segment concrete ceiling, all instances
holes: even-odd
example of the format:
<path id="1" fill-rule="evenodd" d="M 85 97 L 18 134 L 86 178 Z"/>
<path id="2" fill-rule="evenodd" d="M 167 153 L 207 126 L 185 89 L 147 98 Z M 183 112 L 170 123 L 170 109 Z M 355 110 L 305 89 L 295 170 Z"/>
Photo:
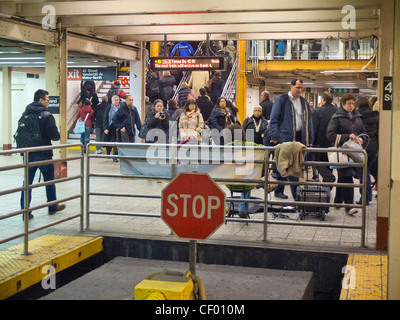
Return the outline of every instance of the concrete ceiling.
<path id="1" fill-rule="evenodd" d="M 1 1 L 0 6 L 0 22 L 31 22 L 44 29 L 49 24 L 67 28 L 71 35 L 84 37 L 75 45 L 74 51 L 83 55 L 76 54 L 75 58 L 88 59 L 102 57 L 106 60 L 117 54 L 106 49 L 90 52 L 82 48 L 82 43 L 103 39 L 110 42 L 110 47 L 118 45 L 136 50 L 142 41 L 162 41 L 166 38 L 170 41 L 186 40 L 195 41 L 205 40 L 208 33 L 210 40 L 309 39 L 357 39 L 370 36 L 379 36 L 379 26 L 380 0 L 340 0 L 332 1 L 310 0 L 251 0 L 247 1 L 237 0 L 224 1 L 220 0 L 204 0 L 200 1 L 172 0 L 132 1 L 126 0 L 104 1 L 100 0 L 84 1 Z M 366 87 L 366 78 L 372 76 L 367 72 L 356 72 L 349 74 L 332 74 L 328 76 L 311 70 L 297 70 L 295 71 L 259 73 L 272 86 L 298 74 L 310 79 L 314 79 L 312 86 L 326 86 L 325 80 L 357 81 L 355 85 L 362 85 Z M 5 35 L 2 27 L 0 31 L 0 46 L 7 46 Z M 113 60 L 129 60 L 133 57 L 121 55 Z M 249 74 L 249 81 L 259 81 L 258 77 L 254 78 Z M 29 52 L 31 45 L 22 49 Z M 107 59 L 103 54 L 110 51 Z"/>
<path id="2" fill-rule="evenodd" d="M 290 39 L 295 34 L 307 34 L 307 38 L 313 38 L 312 34 L 330 34 L 336 36 L 340 33 L 344 36 L 357 36 L 375 33 L 378 29 L 380 0 L 340 0 L 332 1 L 310 0 L 252 0 L 248 1 L 236 0 L 225 1 L 219 0 L 204 0 L 200 1 L 172 0 L 132 1 L 126 0 L 104 1 L 4 1 L 0 3 L 0 12 L 7 16 L 13 16 L 41 23 L 49 20 L 52 14 L 62 26 L 74 31 L 124 42 L 141 41 L 162 41 L 165 35 L 172 41 L 184 38 L 188 40 L 204 40 L 207 32 L 215 38 L 232 39 L 276 39 L 275 34 L 279 34 L 278 39 Z M 354 16 L 356 24 L 349 29 L 348 19 Z"/>

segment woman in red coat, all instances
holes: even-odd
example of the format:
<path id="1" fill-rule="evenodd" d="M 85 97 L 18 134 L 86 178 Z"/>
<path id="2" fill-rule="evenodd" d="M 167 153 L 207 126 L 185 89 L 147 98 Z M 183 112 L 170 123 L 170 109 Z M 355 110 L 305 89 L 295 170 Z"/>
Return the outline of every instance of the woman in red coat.
<path id="1" fill-rule="evenodd" d="M 79 110 L 77 114 L 76 118 L 82 120 L 80 121 L 85 121 L 85 132 L 81 134 L 80 141 L 84 146 L 84 152 L 86 152 L 86 145 L 89 143 L 90 139 L 90 135 L 92 126 L 92 122 L 94 119 L 94 112 L 92 108 L 91 107 L 91 103 L 89 100 L 85 100 L 83 105 Z"/>

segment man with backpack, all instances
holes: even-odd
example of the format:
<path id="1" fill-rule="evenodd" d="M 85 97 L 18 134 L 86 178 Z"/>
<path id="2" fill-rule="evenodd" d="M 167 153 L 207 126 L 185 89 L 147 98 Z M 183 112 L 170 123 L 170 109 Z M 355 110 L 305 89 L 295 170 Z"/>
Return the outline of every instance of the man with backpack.
<path id="1" fill-rule="evenodd" d="M 47 109 L 49 105 L 49 97 L 47 91 L 40 89 L 34 93 L 34 101 L 28 105 L 18 123 L 18 129 L 14 137 L 17 143 L 17 148 L 44 146 L 52 145 L 51 141 L 58 141 L 60 138 L 60 134 L 56 125 L 55 119 L 51 113 Z M 44 182 L 54 180 L 54 163 L 42 165 L 29 167 L 28 183 L 31 185 L 35 176 L 37 169 L 43 174 Z M 34 162 L 47 160 L 51 160 L 53 156 L 53 150 L 44 150 L 29 153 L 29 162 Z M 47 202 L 57 201 L 55 184 L 46 185 L 46 190 Z M 48 207 L 48 212 L 50 215 L 65 209 L 66 205 L 53 204 Z M 21 209 L 25 209 L 25 198 L 24 191 L 22 191 L 20 203 Z M 28 203 L 28 207 L 31 201 L 31 194 L 32 190 L 29 190 Z M 29 211 L 29 219 L 33 219 L 33 215 Z"/>

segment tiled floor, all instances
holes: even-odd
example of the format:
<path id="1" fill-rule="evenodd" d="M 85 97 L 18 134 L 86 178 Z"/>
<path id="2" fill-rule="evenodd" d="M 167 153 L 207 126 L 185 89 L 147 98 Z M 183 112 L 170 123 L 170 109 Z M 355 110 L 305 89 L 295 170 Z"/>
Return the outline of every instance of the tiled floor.
<path id="1" fill-rule="evenodd" d="M 311 217 L 302 221 L 298 220 L 298 213 L 291 213 L 281 217 L 275 217 L 268 212 L 268 221 L 280 222 L 284 224 L 269 224 L 267 230 L 267 243 L 294 246 L 321 246 L 334 248 L 353 248 L 361 246 L 361 230 L 338 228 L 323 228 L 323 224 L 361 225 L 361 214 L 354 216 L 349 216 L 344 213 L 344 209 L 331 208 L 331 212 L 327 214 L 325 222 L 321 222 L 317 219 Z M 86 230 L 86 222 L 84 235 L 91 234 L 107 234 L 120 235 L 144 238 L 149 237 L 163 239 L 173 239 L 177 238 L 160 218 L 151 218 L 134 216 L 108 215 L 97 215 L 90 215 L 90 229 Z M 123 193 L 132 194 L 159 195 L 168 182 L 151 181 L 140 179 L 119 179 L 92 177 L 90 183 L 92 192 Z M 135 213 L 160 214 L 160 199 L 126 198 L 108 196 L 104 197 L 90 196 L 90 211 L 109 211 L 121 213 Z M 207 241 L 213 241 L 223 243 L 246 243 L 253 245 L 265 245 L 264 238 L 264 227 L 262 223 L 247 223 L 243 222 L 228 222 L 219 228 Z M 80 207 L 80 200 L 76 199 L 68 202 L 66 210 L 49 217 L 46 207 L 33 212 L 35 218 L 29 222 L 29 228 L 36 228 L 63 218 L 79 213 Z M 367 208 L 366 227 L 366 246 L 371 249 L 375 249 L 376 233 L 376 198 Z M 0 191 L 21 187 L 23 179 L 23 169 L 17 169 L 10 171 L 0 171 Z M 57 225 L 30 235 L 30 239 L 46 233 L 67 234 L 80 234 L 80 219 L 74 219 L 61 224 Z M 24 224 L 20 215 L 0 221 L 0 240 L 23 232 Z M 94 172 L 111 173 L 119 173 L 120 164 L 106 158 L 99 158 L 91 160 L 91 167 Z M 19 209 L 19 192 L 8 195 L 0 196 L 0 216 Z M 58 199 L 80 194 L 79 180 L 74 180 L 57 184 L 57 195 Z M 22 158 L 18 155 L 0 156 L 0 167 L 20 163 Z M 44 186 L 33 190 L 33 196 L 32 205 L 39 205 L 46 199 Z M 68 164 L 68 176 L 79 174 L 80 162 L 75 160 Z M 0 250 L 24 241 L 22 237 L 0 245 Z M 252 221 L 263 221 L 264 213 L 251 214 Z M 252 196 L 263 198 L 263 189 L 252 190 Z M 301 225 L 309 222 L 321 225 L 321 227 L 312 227 Z M 69 150 L 68 155 L 78 155 L 77 150 Z M 359 200 L 359 191 L 355 190 L 355 200 Z M 285 194 L 290 195 L 288 185 Z M 228 196 L 228 190 L 222 185 Z M 295 225 L 286 225 L 293 221 Z M 270 199 L 274 199 L 273 195 L 269 194 Z M 34 181 L 38 181 L 38 173 Z"/>

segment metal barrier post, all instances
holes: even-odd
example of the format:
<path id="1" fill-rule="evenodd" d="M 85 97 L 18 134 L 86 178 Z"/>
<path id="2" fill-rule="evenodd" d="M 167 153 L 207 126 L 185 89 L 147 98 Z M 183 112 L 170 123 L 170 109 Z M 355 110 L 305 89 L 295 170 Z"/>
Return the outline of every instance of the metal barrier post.
<path id="1" fill-rule="evenodd" d="M 29 230 L 29 165 L 28 167 L 29 159 L 29 152 L 25 150 L 23 158 L 24 168 L 24 210 L 25 210 L 23 214 L 24 218 L 24 250 L 23 254 L 25 255 L 29 255 L 28 245 L 29 239 L 28 240 Z"/>
<path id="2" fill-rule="evenodd" d="M 86 184 L 85 201 L 86 207 L 85 211 L 86 219 L 86 229 L 87 231 L 90 227 L 90 222 L 89 211 L 90 205 L 89 201 L 90 197 L 90 158 L 88 155 L 88 151 L 90 147 L 91 143 L 90 142 L 87 146 L 87 152 L 85 156 L 86 164 L 86 176 L 85 174 L 86 180 Z M 83 149 L 80 150 L 83 152 Z"/>
<path id="3" fill-rule="evenodd" d="M 264 173 L 265 177 L 264 188 L 264 215 L 263 220 L 264 218 L 263 229 L 263 241 L 267 242 L 267 233 L 268 221 L 267 217 L 268 209 L 268 201 L 269 173 L 269 161 L 270 153 L 269 149 L 266 149 L 265 154 L 265 158 Z"/>
<path id="4" fill-rule="evenodd" d="M 366 210 L 367 192 L 366 188 L 367 184 L 367 168 L 368 158 L 367 154 L 364 149 L 364 155 L 363 172 L 362 201 L 362 218 L 361 239 L 361 247 L 366 247 L 365 243 L 366 229 Z"/>
<path id="5" fill-rule="evenodd" d="M 23 159 L 22 164 L 15 164 L 11 166 L 0 166 L 0 172 L 4 171 L 18 169 L 23 169 L 24 182 L 22 187 L 14 188 L 0 191 L 0 196 L 16 193 L 20 194 L 18 203 L 22 202 L 24 207 L 23 209 L 0 216 L 0 220 L 23 215 L 24 221 L 24 231 L 4 239 L 0 239 L 0 244 L 22 237 L 24 238 L 23 249 L 23 255 L 29 255 L 29 234 L 33 233 L 70 220 L 80 217 L 80 229 L 83 233 L 83 209 L 84 189 L 83 184 L 84 180 L 84 176 L 83 172 L 84 166 L 82 151 L 82 144 L 65 144 L 54 146 L 45 146 L 26 148 L 7 150 L 0 151 L 0 156 L 14 154 L 23 154 Z M 68 217 L 60 219 L 38 227 L 29 229 L 29 213 L 34 210 L 46 208 L 51 205 L 56 205 L 61 202 L 65 202 L 80 198 L 80 213 L 72 215 Z M 29 172 L 31 167 L 51 164 L 62 161 L 68 161 L 71 160 L 80 160 L 80 174 L 38 183 L 36 184 L 29 184 Z M 81 185 L 80 190 L 77 194 L 60 199 L 32 206 L 29 203 L 29 194 L 33 188 L 46 187 L 51 184 L 62 183 L 79 179 Z M 73 147 L 78 145 L 81 149 L 81 154 L 78 158 L 74 156 L 56 160 L 52 159 L 38 161 L 38 162 L 29 162 L 29 154 L 33 152 L 38 152 L 46 150 L 51 150 L 63 148 Z M 22 195 L 21 192 L 25 193 L 21 200 Z"/>
<path id="6" fill-rule="evenodd" d="M 81 212 L 80 221 L 80 232 L 83 232 L 84 230 L 84 226 L 83 228 L 84 222 L 84 195 L 83 197 L 85 191 L 84 186 L 84 181 L 85 177 L 84 172 L 84 162 L 83 153 L 83 149 L 81 146 L 80 151 L 81 158 L 80 161 L 80 167 L 81 173 L 80 184 L 81 196 L 82 194 L 80 201 L 80 214 Z"/>

